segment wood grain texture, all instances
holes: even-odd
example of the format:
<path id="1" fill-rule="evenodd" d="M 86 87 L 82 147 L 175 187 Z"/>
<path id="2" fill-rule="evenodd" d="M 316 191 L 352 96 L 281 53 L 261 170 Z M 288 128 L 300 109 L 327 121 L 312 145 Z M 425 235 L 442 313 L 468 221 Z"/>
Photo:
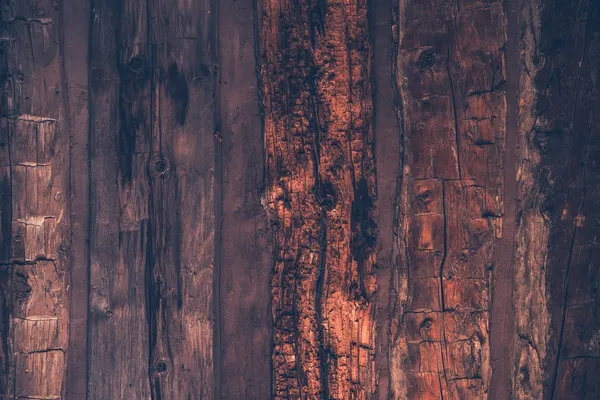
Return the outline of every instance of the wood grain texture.
<path id="1" fill-rule="evenodd" d="M 600 215 L 600 136 L 597 112 L 600 100 L 600 0 L 373 0 L 318 1 L 314 0 L 0 0 L 0 398 L 41 400 L 338 399 L 599 399 L 600 333 L 597 250 Z"/>
<path id="2" fill-rule="evenodd" d="M 491 374 L 489 332 L 490 271 L 494 266 L 494 248 L 502 233 L 502 218 L 504 213 L 502 168 L 505 132 L 504 58 L 502 52 L 505 39 L 503 10 L 500 2 L 401 1 L 398 14 L 398 40 L 397 79 L 401 100 L 406 157 L 401 202 L 402 269 L 396 282 L 397 306 L 392 328 L 392 351 L 397 362 L 392 369 L 392 398 L 447 399 L 482 398 L 487 396 Z"/>
<path id="3" fill-rule="evenodd" d="M 374 269 L 376 234 L 373 212 L 375 197 L 374 163 L 372 153 L 372 120 L 367 13 L 365 1 L 316 3 L 302 2 L 263 2 L 261 27 L 261 65 L 265 113 L 265 140 L 267 164 L 267 209 L 270 214 L 275 256 L 271 287 L 274 334 L 273 365 L 273 396 L 278 399 L 291 398 L 368 399 L 375 389 L 374 357 L 375 329 L 373 293 L 376 289 Z"/>
<path id="4" fill-rule="evenodd" d="M 268 398 L 271 388 L 271 343 L 270 286 L 272 253 L 267 242 L 269 238 L 266 214 L 261 203 L 264 189 L 264 160 L 262 120 L 259 99 L 260 90 L 256 67 L 258 46 L 255 19 L 256 8 L 254 2 L 233 0 L 219 2 L 219 52 L 220 80 L 219 91 L 221 186 L 222 190 L 221 211 L 219 280 L 220 362 L 220 378 L 216 381 L 221 391 L 220 398 L 257 400 Z"/>
<path id="5" fill-rule="evenodd" d="M 213 398 L 213 342 L 214 166 L 215 128 L 214 124 L 215 62 L 214 30 L 209 3 L 151 1 L 144 3 L 126 1 L 113 4 L 102 2 L 93 5 L 94 25 L 92 32 L 91 70 L 92 78 L 92 176 L 93 216 L 91 280 L 90 367 L 89 398 Z M 105 60 L 113 60 L 108 68 Z"/>
<path id="6" fill-rule="evenodd" d="M 517 228 L 516 292 L 517 340 L 515 359 L 518 368 L 514 373 L 514 396 L 519 399 L 538 398 L 551 399 L 574 398 L 596 398 L 600 392 L 595 376 L 598 370 L 598 302 L 597 285 L 598 263 L 593 259 L 598 231 L 598 136 L 597 110 L 600 93 L 597 78 L 600 53 L 600 5 L 599 1 L 563 2 L 543 2 L 529 1 L 521 9 L 522 30 L 519 113 L 518 191 L 521 207 Z M 564 32 L 569 32 L 569 40 L 564 42 Z"/>
<path id="7" fill-rule="evenodd" d="M 69 136 L 64 114 L 65 101 L 58 43 L 59 29 L 56 11 L 50 1 L 31 1 L 26 3 L 6 0 L 2 2 L 2 34 L 1 38 L 2 74 L 2 102 L 0 114 L 2 134 L 1 158 L 3 190 L 1 275 L 3 315 L 2 330 L 2 362 L 3 376 L 0 382 L 3 397 L 25 399 L 43 398 L 47 399 L 62 398 L 65 387 L 66 357 L 69 325 L 68 278 L 70 236 L 68 199 L 69 195 Z"/>
<path id="8" fill-rule="evenodd" d="M 89 201 L 90 181 L 89 160 L 88 53 L 82 50 L 88 47 L 90 15 L 89 3 L 76 0 L 62 2 L 62 8 L 58 8 L 60 29 L 58 43 L 61 50 L 62 80 L 65 97 L 64 119 L 69 133 L 69 182 L 70 196 L 69 200 L 70 222 L 69 306 L 69 334 L 65 399 L 85 399 L 87 391 L 88 347 L 87 343 L 88 329 L 89 249 L 90 214 Z"/>
<path id="9" fill-rule="evenodd" d="M 377 303 L 376 322 L 375 363 L 377 378 L 377 391 L 372 398 L 390 399 L 390 367 L 396 361 L 390 350 L 390 320 L 393 310 L 390 306 L 394 304 L 395 299 L 392 293 L 392 279 L 397 275 L 399 259 L 398 254 L 399 242 L 397 226 L 400 208 L 399 200 L 403 162 L 402 133 L 396 105 L 398 93 L 392 83 L 394 79 L 394 43 L 392 35 L 393 10 L 396 2 L 385 0 L 372 1 L 370 13 L 372 54 L 373 107 L 373 129 L 375 148 L 377 195 L 377 206 L 374 217 L 379 232 L 376 246 L 377 268 L 377 288 L 375 299 Z"/>

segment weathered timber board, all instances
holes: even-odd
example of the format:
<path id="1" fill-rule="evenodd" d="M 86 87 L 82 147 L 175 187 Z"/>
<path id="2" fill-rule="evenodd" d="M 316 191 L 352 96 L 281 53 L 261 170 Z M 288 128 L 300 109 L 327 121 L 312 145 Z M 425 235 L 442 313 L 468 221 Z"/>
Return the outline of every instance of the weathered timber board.
<path id="1" fill-rule="evenodd" d="M 100 2 L 92 5 L 94 24 L 91 35 L 92 117 L 91 142 L 92 206 L 90 322 L 89 398 L 182 398 L 213 398 L 213 339 L 214 169 L 214 145 L 215 141 L 214 102 L 216 85 L 214 29 L 210 3 L 153 1 L 145 2 L 126 1 L 113 3 Z"/>
<path id="2" fill-rule="evenodd" d="M 598 127 L 600 38 L 600 1 L 526 2 L 521 10 L 521 59 L 519 103 L 518 197 L 520 201 L 520 210 L 517 226 L 515 293 L 517 344 L 515 350 L 514 395 L 517 399 L 540 398 L 548 399 L 597 398 L 600 392 L 597 376 L 600 370 L 600 347 L 598 336 L 600 331 L 598 283 L 599 263 L 595 256 L 597 249 L 600 177 L 597 168 L 600 132 Z"/>
<path id="3" fill-rule="evenodd" d="M 416 2 L 407 0 L 399 3 L 397 18 L 397 77 L 406 153 L 400 201 L 401 209 L 400 228 L 402 259 L 395 285 L 398 297 L 392 327 L 392 355 L 397 359 L 391 372 L 393 398 L 446 399 L 482 398 L 487 396 L 491 377 L 489 329 L 490 271 L 494 266 L 494 250 L 497 240 L 502 237 L 502 219 L 504 211 L 502 166 L 504 149 L 506 104 L 503 86 L 505 82 L 503 47 L 505 41 L 504 16 L 501 2 L 437 1 Z"/>
<path id="4" fill-rule="evenodd" d="M 58 14 L 50 1 L 37 1 L 23 2 L 8 0 L 2 2 L 1 25 L 2 90 L 0 116 L 0 127 L 2 131 L 1 166 L 3 187 L 1 275 L 3 316 L 2 321 L 2 364 L 1 395 L 6 398 L 62 398 L 65 388 L 66 362 L 69 322 L 68 282 L 70 237 L 69 220 L 69 133 L 64 118 L 65 97 L 64 80 L 58 43 L 59 27 Z"/>
<path id="5" fill-rule="evenodd" d="M 600 50 L 600 1 L 398 0 L 294 1 L 213 0 L 0 0 L 0 397 L 14 399 L 507 399 L 594 399 L 600 397 L 600 329 L 597 256 L 600 201 L 598 109 Z"/>
<path id="6" fill-rule="evenodd" d="M 261 200 L 264 189 L 264 159 L 262 121 L 259 101 L 260 91 L 256 66 L 257 58 L 256 5 L 251 1 L 224 0 L 219 2 L 220 9 L 218 22 L 220 79 L 219 86 L 219 143 L 221 151 L 216 162 L 220 162 L 221 197 L 220 206 L 221 224 L 218 253 L 220 257 L 218 290 L 220 335 L 219 354 L 215 354 L 220 375 L 217 380 L 217 386 L 222 392 L 214 398 L 259 400 L 268 397 L 271 390 L 271 324 L 270 305 L 271 251 L 267 242 L 269 238 L 267 219 Z"/>
<path id="7" fill-rule="evenodd" d="M 261 73 L 265 112 L 265 143 L 267 179 L 266 204 L 270 216 L 275 258 L 271 288 L 274 335 L 273 362 L 273 398 L 322 398 L 337 399 L 370 397 L 375 390 L 375 302 L 372 296 L 376 288 L 374 275 L 376 231 L 373 215 L 375 196 L 375 182 L 372 135 L 372 119 L 369 33 L 366 2 L 360 0 L 347 2 L 264 2 L 261 17 Z"/>

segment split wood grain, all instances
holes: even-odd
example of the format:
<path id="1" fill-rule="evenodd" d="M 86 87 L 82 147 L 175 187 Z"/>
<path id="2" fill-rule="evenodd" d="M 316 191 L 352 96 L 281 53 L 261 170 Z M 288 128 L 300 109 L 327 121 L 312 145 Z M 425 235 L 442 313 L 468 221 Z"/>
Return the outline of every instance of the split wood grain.
<path id="1" fill-rule="evenodd" d="M 265 142 L 267 179 L 266 206 L 270 215 L 275 257 L 271 289 L 274 332 L 273 365 L 273 397 L 277 399 L 297 398 L 368 399 L 375 390 L 374 350 L 375 346 L 375 304 L 373 297 L 376 287 L 374 270 L 375 258 L 376 228 L 374 221 L 375 184 L 372 136 L 372 111 L 367 4 L 361 0 L 349 2 L 264 2 L 261 21 L 261 73 L 265 114 Z"/>

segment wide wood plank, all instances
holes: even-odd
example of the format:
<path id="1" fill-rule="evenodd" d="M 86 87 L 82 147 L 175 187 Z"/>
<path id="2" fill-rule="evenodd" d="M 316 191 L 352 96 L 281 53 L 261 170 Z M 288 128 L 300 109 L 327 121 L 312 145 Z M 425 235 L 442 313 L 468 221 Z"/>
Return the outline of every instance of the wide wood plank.
<path id="1" fill-rule="evenodd" d="M 150 233 L 149 266 L 147 278 L 151 384 L 153 398 L 162 399 L 212 399 L 214 394 L 213 339 L 214 316 L 213 289 L 215 240 L 214 161 L 216 135 L 215 122 L 216 59 L 215 24 L 216 12 L 209 1 L 199 2 L 156 0 L 149 2 L 149 26 L 152 51 L 150 78 L 152 82 L 150 160 L 148 171 L 150 186 L 149 199 Z"/>
<path id="2" fill-rule="evenodd" d="M 404 239 L 402 261 L 395 283 L 397 293 L 395 319 L 400 326 L 391 328 L 395 338 L 391 351 L 397 361 L 391 363 L 393 398 L 435 399 L 485 398 L 488 394 L 491 375 L 489 329 L 490 271 L 495 265 L 494 247 L 503 234 L 503 161 L 506 109 L 504 89 L 504 16 L 501 1 L 478 2 L 460 1 L 455 3 L 435 0 L 423 2 L 400 1 L 398 16 L 397 75 L 405 137 L 403 144 L 407 151 L 401 201 L 400 237 Z M 418 315 L 420 338 L 410 338 L 409 315 Z M 457 319 L 462 321 L 456 336 L 451 322 Z M 432 329 L 439 330 L 440 334 L 427 340 Z M 475 314 L 479 318 L 465 318 Z"/>
<path id="3" fill-rule="evenodd" d="M 271 286 L 274 339 L 273 360 L 274 398 L 368 398 L 375 390 L 376 381 L 374 357 L 375 343 L 375 264 L 376 226 L 374 221 L 375 185 L 372 133 L 372 108 L 367 5 L 364 1 L 316 3 L 302 2 L 264 2 L 261 21 L 261 73 L 265 112 L 265 140 L 267 163 L 267 191 L 265 200 L 270 217 L 274 245 L 275 263 Z"/>

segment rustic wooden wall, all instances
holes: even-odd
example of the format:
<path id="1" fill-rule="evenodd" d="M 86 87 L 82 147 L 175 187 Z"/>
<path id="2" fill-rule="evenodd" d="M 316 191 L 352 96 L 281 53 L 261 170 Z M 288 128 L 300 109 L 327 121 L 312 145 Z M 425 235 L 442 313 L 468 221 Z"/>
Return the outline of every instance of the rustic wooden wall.
<path id="1" fill-rule="evenodd" d="M 115 399 L 595 399 L 600 397 L 600 263 L 597 259 L 600 223 L 600 0 L 280 0 L 0 0 L 0 398 L 12 399 L 110 400 Z"/>

